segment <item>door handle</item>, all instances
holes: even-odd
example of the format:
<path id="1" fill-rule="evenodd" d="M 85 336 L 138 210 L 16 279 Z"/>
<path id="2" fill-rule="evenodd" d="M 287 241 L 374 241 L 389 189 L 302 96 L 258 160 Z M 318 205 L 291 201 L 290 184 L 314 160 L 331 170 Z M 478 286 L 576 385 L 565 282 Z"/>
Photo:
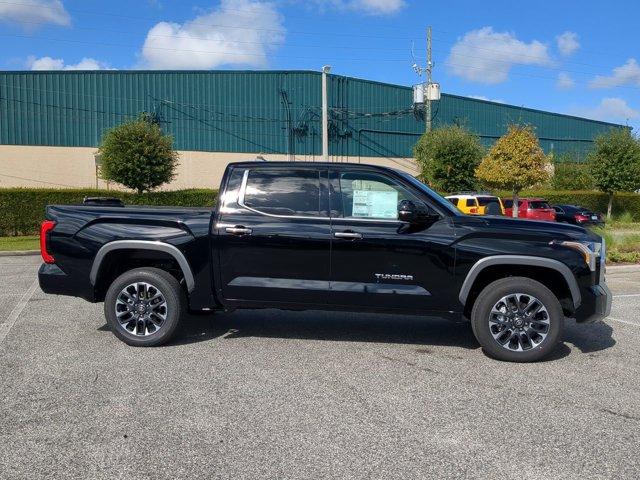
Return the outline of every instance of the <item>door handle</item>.
<path id="1" fill-rule="evenodd" d="M 361 239 L 363 238 L 362 234 L 355 232 L 348 231 L 346 232 L 336 232 L 334 233 L 334 237 L 343 239 L 354 240 Z"/>
<path id="2" fill-rule="evenodd" d="M 226 227 L 225 230 L 228 233 L 239 236 L 246 235 L 251 235 L 253 229 L 242 226 L 238 226 L 230 227 Z"/>

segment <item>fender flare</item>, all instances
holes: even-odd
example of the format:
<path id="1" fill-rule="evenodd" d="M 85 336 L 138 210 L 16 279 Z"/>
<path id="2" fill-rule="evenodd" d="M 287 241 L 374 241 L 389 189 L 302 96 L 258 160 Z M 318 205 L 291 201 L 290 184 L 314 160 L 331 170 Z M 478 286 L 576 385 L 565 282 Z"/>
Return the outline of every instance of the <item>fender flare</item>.
<path id="1" fill-rule="evenodd" d="M 188 292 L 192 292 L 195 287 L 195 282 L 194 277 L 188 262 L 183 253 L 175 246 L 167 243 L 158 241 L 136 240 L 116 240 L 103 245 L 98 251 L 94 259 L 90 273 L 90 283 L 95 286 L 102 263 L 106 255 L 113 251 L 126 249 L 159 251 L 169 254 L 175 259 L 183 273 Z"/>
<path id="2" fill-rule="evenodd" d="M 581 294 L 576 280 L 572 272 L 568 266 L 557 260 L 543 257 L 539 257 L 520 255 L 497 255 L 483 258 L 477 261 L 469 271 L 462 285 L 459 295 L 459 299 L 462 304 L 465 304 L 471 289 L 478 276 L 485 268 L 496 265 L 520 265 L 550 268 L 560 273 L 565 280 L 569 288 L 575 310 L 581 305 Z"/>

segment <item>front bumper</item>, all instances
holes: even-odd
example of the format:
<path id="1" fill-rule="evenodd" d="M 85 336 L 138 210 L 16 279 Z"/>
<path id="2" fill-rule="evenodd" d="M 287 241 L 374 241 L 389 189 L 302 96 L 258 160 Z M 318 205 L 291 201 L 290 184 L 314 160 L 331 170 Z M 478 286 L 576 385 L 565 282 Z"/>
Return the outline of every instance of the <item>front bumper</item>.
<path id="1" fill-rule="evenodd" d="M 582 293 L 582 303 L 575 313 L 575 318 L 577 322 L 584 323 L 589 323 L 604 319 L 610 315 L 612 303 L 612 293 L 604 281 L 600 284 L 594 285 Z"/>

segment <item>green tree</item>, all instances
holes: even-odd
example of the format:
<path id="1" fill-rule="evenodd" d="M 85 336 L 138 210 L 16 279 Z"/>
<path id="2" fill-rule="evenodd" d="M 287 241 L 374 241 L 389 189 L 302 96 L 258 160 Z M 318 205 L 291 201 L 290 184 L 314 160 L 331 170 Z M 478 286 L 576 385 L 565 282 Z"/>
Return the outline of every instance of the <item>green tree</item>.
<path id="1" fill-rule="evenodd" d="M 579 163 L 569 156 L 561 156 L 555 163 L 554 172 L 550 184 L 551 188 L 557 190 L 592 190 L 594 187 L 593 177 L 591 175 L 588 163 Z"/>
<path id="2" fill-rule="evenodd" d="M 507 133 L 496 141 L 476 170 L 476 176 L 483 183 L 493 188 L 507 189 L 513 193 L 513 217 L 518 218 L 518 197 L 521 190 L 549 180 L 550 163 L 549 159 L 544 153 L 532 126 L 523 126 L 513 125 L 508 128 Z"/>
<path id="3" fill-rule="evenodd" d="M 589 164 L 596 188 L 608 195 L 607 218 L 611 218 L 611 212 L 614 192 L 631 192 L 640 188 L 640 142 L 632 133 L 630 129 L 624 128 L 613 128 L 607 133 L 596 138 L 594 151 L 589 155 Z"/>
<path id="4" fill-rule="evenodd" d="M 132 120 L 119 125 L 107 131 L 103 137 L 99 152 L 101 159 L 101 178 L 119 183 L 140 193 L 151 190 L 171 181 L 175 176 L 175 172 L 178 162 L 178 154 L 173 148 L 173 136 L 163 134 L 159 125 L 150 120 L 149 116 L 142 114 L 138 119 Z"/>
<path id="5" fill-rule="evenodd" d="M 474 189 L 476 181 L 474 173 L 484 153 L 484 149 L 480 142 L 479 137 L 462 127 L 458 126 L 449 126 L 436 129 L 423 135 L 414 148 L 414 155 L 421 170 L 421 177 L 437 190 L 448 192 Z"/>

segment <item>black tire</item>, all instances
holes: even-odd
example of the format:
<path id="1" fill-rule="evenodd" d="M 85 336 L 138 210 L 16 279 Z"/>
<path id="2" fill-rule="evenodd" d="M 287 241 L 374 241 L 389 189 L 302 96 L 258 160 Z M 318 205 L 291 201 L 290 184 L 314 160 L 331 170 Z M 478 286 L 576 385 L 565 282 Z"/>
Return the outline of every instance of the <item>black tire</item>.
<path id="1" fill-rule="evenodd" d="M 551 353 L 562 339 L 564 327 L 564 315 L 560 303 L 555 295 L 544 285 L 532 279 L 524 277 L 508 277 L 493 282 L 484 288 L 475 301 L 471 315 L 471 322 L 474 335 L 487 355 L 500 360 L 515 362 L 533 362 L 541 360 Z M 517 309 L 518 313 L 512 313 L 513 317 L 507 324 L 497 323 L 496 318 L 502 322 L 508 316 L 493 316 L 490 324 L 490 316 L 494 305 L 507 305 L 501 302 L 505 297 L 513 300 L 515 294 L 523 294 L 519 299 L 526 301 L 527 297 L 537 299 L 543 306 L 544 310 L 532 317 L 527 316 L 525 311 L 521 312 L 520 302 Z M 519 331 L 516 322 L 525 322 Z M 532 309 L 537 305 L 531 302 Z M 542 339 L 537 345 L 536 340 Z"/>
<path id="2" fill-rule="evenodd" d="M 125 272 L 113 281 L 107 292 L 104 303 L 104 309 L 106 320 L 115 336 L 130 346 L 148 347 L 162 345 L 172 338 L 183 313 L 186 309 L 186 299 L 184 293 L 177 280 L 170 273 L 156 268 L 148 267 L 135 269 Z M 123 307 L 125 297 L 123 291 L 126 287 L 137 283 L 152 286 L 147 291 L 160 293 L 165 301 L 164 305 L 160 306 L 159 315 L 153 315 L 153 320 L 161 326 L 156 329 L 145 309 L 145 319 L 140 320 L 140 329 L 134 313 L 130 313 L 133 319 L 124 325 L 122 324 L 128 320 L 119 321 L 116 312 L 117 308 L 121 310 L 120 314 L 126 314 L 127 307 Z M 131 312 L 136 311 L 131 302 Z M 135 334 L 141 330 L 147 334 Z M 147 293 L 146 299 L 152 294 Z M 164 314 L 164 319 L 160 316 Z"/>

